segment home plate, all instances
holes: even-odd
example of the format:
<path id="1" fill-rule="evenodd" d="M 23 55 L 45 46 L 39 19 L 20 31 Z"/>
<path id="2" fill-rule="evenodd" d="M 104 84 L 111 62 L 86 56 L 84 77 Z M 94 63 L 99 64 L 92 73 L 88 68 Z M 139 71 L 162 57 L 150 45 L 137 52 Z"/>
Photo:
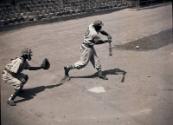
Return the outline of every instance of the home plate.
<path id="1" fill-rule="evenodd" d="M 94 93 L 105 93 L 107 91 L 103 88 L 105 87 L 100 87 L 102 86 L 98 87 L 94 87 L 87 90 Z"/>

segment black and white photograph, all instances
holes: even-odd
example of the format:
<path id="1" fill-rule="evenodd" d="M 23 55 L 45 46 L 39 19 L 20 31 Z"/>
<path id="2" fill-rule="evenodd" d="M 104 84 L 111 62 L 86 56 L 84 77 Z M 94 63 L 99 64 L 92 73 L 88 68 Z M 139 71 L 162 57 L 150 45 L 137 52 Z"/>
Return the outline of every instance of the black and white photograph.
<path id="1" fill-rule="evenodd" d="M 1 91 L 1 125 L 173 125 L 173 41 L 172 0 L 0 0 L 0 69 L 1 77 L 0 81 Z"/>

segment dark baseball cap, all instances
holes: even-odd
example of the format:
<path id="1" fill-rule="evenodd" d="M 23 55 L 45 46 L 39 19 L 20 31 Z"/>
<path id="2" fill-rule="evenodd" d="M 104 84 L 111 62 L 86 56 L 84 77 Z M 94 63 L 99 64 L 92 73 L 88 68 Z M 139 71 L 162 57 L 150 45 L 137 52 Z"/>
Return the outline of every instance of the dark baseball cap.
<path id="1" fill-rule="evenodd" d="M 93 24 L 95 25 L 93 26 L 103 26 L 104 25 L 102 21 L 100 20 L 95 20 Z"/>

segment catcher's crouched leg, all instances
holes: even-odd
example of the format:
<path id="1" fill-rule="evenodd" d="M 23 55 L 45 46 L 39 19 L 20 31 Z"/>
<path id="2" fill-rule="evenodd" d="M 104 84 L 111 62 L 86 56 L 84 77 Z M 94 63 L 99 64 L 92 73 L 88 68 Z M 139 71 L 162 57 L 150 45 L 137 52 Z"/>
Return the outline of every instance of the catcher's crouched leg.
<path id="1" fill-rule="evenodd" d="M 23 89 L 24 84 L 25 85 L 29 78 L 28 75 L 23 74 L 23 77 L 20 77 L 19 79 L 21 82 L 19 89 L 19 92 L 24 92 L 22 91 Z"/>
<path id="2" fill-rule="evenodd" d="M 14 86 L 15 91 L 8 99 L 7 104 L 9 104 L 11 106 L 16 106 L 16 102 L 15 104 L 14 100 L 19 93 L 22 92 L 23 87 L 24 85 L 28 80 L 28 75 L 22 74 L 23 73 L 19 74 L 17 79 L 21 82 L 17 84 Z"/>
<path id="3" fill-rule="evenodd" d="M 16 102 L 15 104 L 14 100 L 18 94 L 20 90 L 19 89 L 15 89 L 15 91 L 8 99 L 7 104 L 9 104 L 11 106 L 16 106 Z"/>

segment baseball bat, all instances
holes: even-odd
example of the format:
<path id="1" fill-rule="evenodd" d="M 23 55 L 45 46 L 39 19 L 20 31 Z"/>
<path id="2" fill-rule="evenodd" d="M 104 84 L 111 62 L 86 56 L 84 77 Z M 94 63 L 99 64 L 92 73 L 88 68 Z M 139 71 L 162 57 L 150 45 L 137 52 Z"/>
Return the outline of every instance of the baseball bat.
<path id="1" fill-rule="evenodd" d="M 110 41 L 109 44 L 109 56 L 112 56 L 112 45 Z"/>
<path id="2" fill-rule="evenodd" d="M 121 83 L 122 81 L 122 84 L 125 80 L 126 73 L 125 71 L 122 75 Z"/>

